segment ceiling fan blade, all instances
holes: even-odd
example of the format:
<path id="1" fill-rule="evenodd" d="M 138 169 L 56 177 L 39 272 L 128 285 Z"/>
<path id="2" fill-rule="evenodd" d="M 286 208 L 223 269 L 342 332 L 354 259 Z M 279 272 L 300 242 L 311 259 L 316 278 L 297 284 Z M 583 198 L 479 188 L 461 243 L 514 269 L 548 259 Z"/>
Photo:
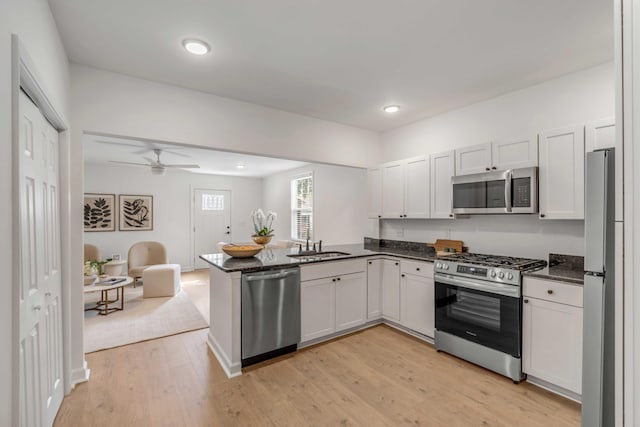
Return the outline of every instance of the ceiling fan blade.
<path id="1" fill-rule="evenodd" d="M 159 165 L 159 163 L 152 159 L 147 157 L 143 157 L 143 159 L 145 159 L 148 163 L 149 161 L 150 166 Z"/>
<path id="2" fill-rule="evenodd" d="M 164 167 L 183 168 L 200 168 L 200 166 L 196 164 L 163 164 Z"/>
<path id="3" fill-rule="evenodd" d="M 188 158 L 192 156 L 185 154 L 174 151 L 172 150 L 178 150 L 183 149 L 185 148 L 178 147 L 174 147 L 170 149 L 162 149 L 162 152 L 170 153 L 170 154 L 178 156 Z M 150 152 L 151 152 L 158 147 L 150 147 L 148 148 L 142 148 L 138 150 L 131 153 L 136 155 L 143 154 Z"/>
<path id="4" fill-rule="evenodd" d="M 116 161 L 108 161 L 111 163 L 125 164 L 129 165 L 144 166 L 152 166 L 154 165 L 147 164 L 130 162 Z"/>
<path id="5" fill-rule="evenodd" d="M 138 148 L 142 148 L 139 144 L 135 144 L 120 142 L 105 141 L 101 140 L 96 140 L 97 143 L 104 144 L 120 146 L 133 147 Z"/>

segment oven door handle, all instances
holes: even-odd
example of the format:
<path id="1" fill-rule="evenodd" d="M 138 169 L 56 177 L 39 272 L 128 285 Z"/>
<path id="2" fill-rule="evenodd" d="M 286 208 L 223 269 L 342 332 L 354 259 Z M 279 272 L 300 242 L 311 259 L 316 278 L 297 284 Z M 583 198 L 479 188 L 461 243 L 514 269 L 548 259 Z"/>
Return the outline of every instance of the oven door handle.
<path id="1" fill-rule="evenodd" d="M 520 296 L 520 286 L 506 285 L 498 283 L 494 285 L 488 285 L 472 281 L 465 280 L 460 278 L 453 278 L 447 275 L 438 275 L 434 279 L 436 283 L 441 283 L 464 288 L 475 290 L 512 297 L 519 298 Z"/>
<path id="2" fill-rule="evenodd" d="M 505 207 L 507 212 L 512 212 L 512 188 L 513 170 L 507 170 L 505 174 Z"/>

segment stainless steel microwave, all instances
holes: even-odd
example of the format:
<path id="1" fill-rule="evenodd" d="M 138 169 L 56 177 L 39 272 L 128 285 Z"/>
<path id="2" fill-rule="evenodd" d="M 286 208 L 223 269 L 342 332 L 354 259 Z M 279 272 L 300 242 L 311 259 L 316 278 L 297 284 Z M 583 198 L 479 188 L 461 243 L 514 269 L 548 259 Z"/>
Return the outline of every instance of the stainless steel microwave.
<path id="1" fill-rule="evenodd" d="M 525 214 L 538 212 L 538 167 L 530 167 L 458 176 L 452 177 L 452 210 L 454 214 L 501 214 L 520 213 Z"/>

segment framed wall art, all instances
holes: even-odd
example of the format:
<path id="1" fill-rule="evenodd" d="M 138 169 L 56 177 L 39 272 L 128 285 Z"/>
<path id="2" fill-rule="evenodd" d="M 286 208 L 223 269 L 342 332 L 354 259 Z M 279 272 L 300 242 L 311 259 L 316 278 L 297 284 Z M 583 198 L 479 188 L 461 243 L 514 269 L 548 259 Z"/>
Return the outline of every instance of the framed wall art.
<path id="1" fill-rule="evenodd" d="M 149 195 L 120 195 L 119 196 L 119 231 L 138 231 L 153 230 L 153 196 Z"/>
<path id="2" fill-rule="evenodd" d="M 84 193 L 84 231 L 92 232 L 97 231 L 115 231 L 115 194 Z"/>

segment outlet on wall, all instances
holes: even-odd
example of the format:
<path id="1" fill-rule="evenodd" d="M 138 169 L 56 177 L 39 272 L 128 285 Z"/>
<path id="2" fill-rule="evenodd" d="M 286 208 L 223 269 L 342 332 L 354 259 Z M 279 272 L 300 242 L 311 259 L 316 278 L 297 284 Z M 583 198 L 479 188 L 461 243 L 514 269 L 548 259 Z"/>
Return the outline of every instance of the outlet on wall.
<path id="1" fill-rule="evenodd" d="M 400 228 L 400 229 L 396 231 L 396 237 L 404 237 L 404 228 Z"/>

